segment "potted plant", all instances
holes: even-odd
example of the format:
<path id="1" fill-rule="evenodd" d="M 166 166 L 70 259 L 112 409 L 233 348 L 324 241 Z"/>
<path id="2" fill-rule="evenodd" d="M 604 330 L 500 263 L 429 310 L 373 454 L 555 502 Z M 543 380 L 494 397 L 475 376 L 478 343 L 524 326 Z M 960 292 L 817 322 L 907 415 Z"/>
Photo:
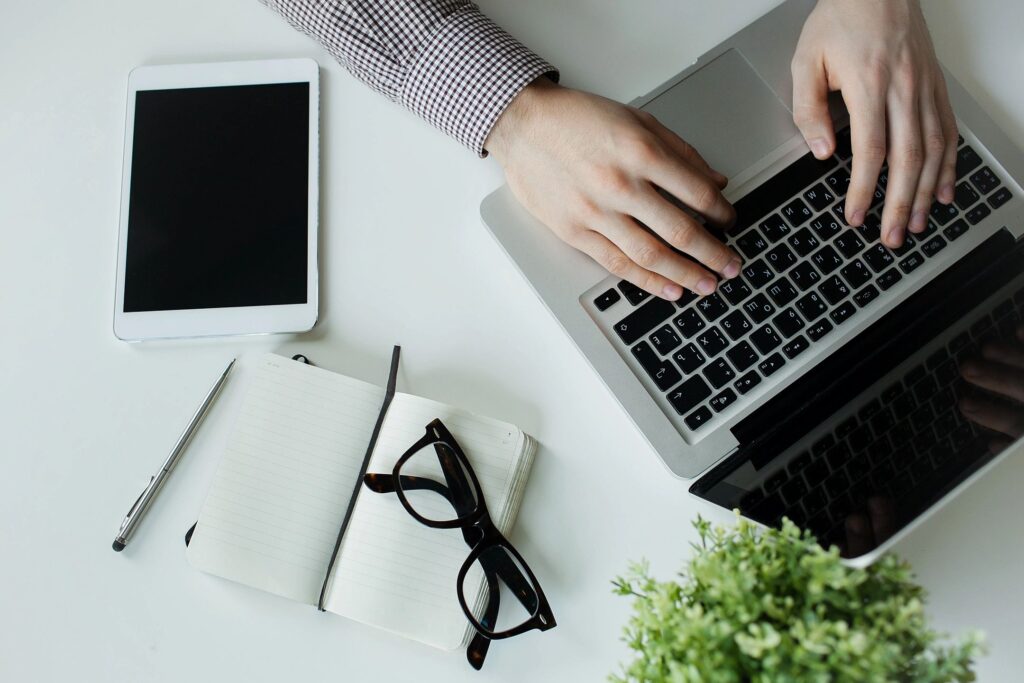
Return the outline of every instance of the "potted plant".
<path id="1" fill-rule="evenodd" d="M 631 683 L 757 683 L 799 681 L 843 682 L 894 681 L 934 682 L 973 681 L 972 660 L 981 650 L 980 635 L 971 633 L 958 643 L 942 644 L 939 634 L 929 628 L 923 609 L 925 595 L 905 562 L 890 554 L 865 569 L 850 568 L 841 562 L 837 548 L 823 549 L 812 536 L 785 519 L 781 529 L 761 529 L 741 518 L 735 527 L 714 526 L 700 517 L 693 523 L 700 538 L 692 558 L 676 580 L 662 582 L 652 579 L 647 563 L 634 564 L 627 575 L 614 581 L 616 593 L 634 598 L 634 611 L 625 630 L 625 639 L 636 655 L 612 681 Z"/>

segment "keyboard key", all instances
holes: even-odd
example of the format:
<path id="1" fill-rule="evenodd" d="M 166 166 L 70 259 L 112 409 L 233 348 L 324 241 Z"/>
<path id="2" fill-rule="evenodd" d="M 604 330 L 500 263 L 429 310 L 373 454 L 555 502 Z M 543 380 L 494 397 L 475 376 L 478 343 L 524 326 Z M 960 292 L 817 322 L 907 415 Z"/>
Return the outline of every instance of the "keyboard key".
<path id="1" fill-rule="evenodd" d="M 725 313 L 728 309 L 727 305 L 718 294 L 711 294 L 698 301 L 695 308 L 710 322 L 712 322 Z"/>
<path id="2" fill-rule="evenodd" d="M 791 307 L 787 309 L 773 318 L 772 322 L 782 335 L 787 338 L 791 337 L 804 327 L 804 322 Z"/>
<path id="3" fill-rule="evenodd" d="M 671 326 L 665 325 L 652 334 L 649 338 L 655 349 L 662 355 L 666 355 L 681 344 L 681 340 Z"/>
<path id="4" fill-rule="evenodd" d="M 829 316 L 835 324 L 840 325 L 850 318 L 856 312 L 856 308 L 851 302 L 846 301 L 830 312 Z"/>
<path id="5" fill-rule="evenodd" d="M 727 280 L 721 283 L 719 287 L 719 291 L 728 301 L 734 305 L 738 304 L 751 294 L 751 290 L 741 278 L 738 277 L 731 280 Z"/>
<path id="6" fill-rule="evenodd" d="M 781 344 L 781 340 L 775 329 L 771 325 L 766 325 L 751 333 L 750 340 L 760 353 L 765 354 L 773 350 Z"/>
<path id="7" fill-rule="evenodd" d="M 979 195 L 968 182 L 964 181 L 956 185 L 954 202 L 962 211 L 967 209 L 980 199 Z"/>
<path id="8" fill-rule="evenodd" d="M 750 229 L 738 237 L 736 241 L 737 246 L 748 259 L 754 258 L 768 248 L 769 244 L 767 240 L 755 229 Z"/>
<path id="9" fill-rule="evenodd" d="M 624 280 L 618 283 L 618 288 L 630 303 L 635 306 L 650 296 L 650 294 L 629 282 Z"/>
<path id="10" fill-rule="evenodd" d="M 810 263 L 804 261 L 790 271 L 789 276 L 792 280 L 801 290 L 805 291 L 819 281 L 821 276 Z"/>
<path id="11" fill-rule="evenodd" d="M 864 248 L 864 244 L 854 231 L 845 231 L 836 237 L 833 244 L 847 259 L 855 257 Z"/>
<path id="12" fill-rule="evenodd" d="M 1000 182 L 998 178 L 987 165 L 975 173 L 970 176 L 970 180 L 974 185 L 980 191 L 982 195 L 986 195 L 999 186 Z M 962 210 L 967 207 L 961 206 Z"/>
<path id="13" fill-rule="evenodd" d="M 871 213 L 866 216 L 863 224 L 856 229 L 865 242 L 870 244 L 878 241 L 881 236 L 881 224 L 880 219 L 875 213 Z"/>
<path id="14" fill-rule="evenodd" d="M 775 312 L 775 308 L 763 293 L 762 293 L 749 300 L 743 305 L 743 309 L 754 323 L 758 323 L 762 322 Z"/>
<path id="15" fill-rule="evenodd" d="M 698 375 L 692 377 L 681 384 L 668 394 L 668 399 L 680 416 L 686 413 L 710 396 L 712 392 L 710 388 L 702 377 Z"/>
<path id="16" fill-rule="evenodd" d="M 798 197 L 782 208 L 782 214 L 793 227 L 798 227 L 811 218 L 812 212 L 802 200 Z"/>
<path id="17" fill-rule="evenodd" d="M 933 256 L 943 249 L 947 244 L 946 240 L 940 236 L 936 236 L 922 245 L 921 250 L 926 256 L 931 257 Z"/>
<path id="18" fill-rule="evenodd" d="M 847 225 L 845 217 L 845 199 L 842 199 L 832 207 L 832 212 L 838 222 L 843 225 Z"/>
<path id="19" fill-rule="evenodd" d="M 783 219 L 777 214 L 773 214 L 759 224 L 760 229 L 770 242 L 776 242 L 787 234 L 790 229 Z"/>
<path id="20" fill-rule="evenodd" d="M 967 173 L 973 170 L 982 164 L 982 160 L 974 150 L 969 145 L 965 145 L 958 150 L 956 162 L 956 177 L 959 179 L 965 177 Z"/>
<path id="21" fill-rule="evenodd" d="M 893 263 L 894 257 L 882 244 L 877 244 L 870 248 L 863 254 L 863 258 L 876 274 L 884 270 Z"/>
<path id="22" fill-rule="evenodd" d="M 741 395 L 748 393 L 755 386 L 760 383 L 761 379 L 757 372 L 753 371 L 750 371 L 738 379 L 733 386 Z"/>
<path id="23" fill-rule="evenodd" d="M 754 289 L 759 288 L 770 281 L 775 275 L 763 260 L 759 259 L 743 268 L 743 274 Z"/>
<path id="24" fill-rule="evenodd" d="M 841 168 L 826 178 L 826 183 L 832 193 L 837 196 L 842 197 L 846 195 L 850 182 L 850 174 L 845 168 Z"/>
<path id="25" fill-rule="evenodd" d="M 904 237 L 902 244 L 898 247 L 889 249 L 898 257 L 902 257 L 909 253 L 916 245 L 916 241 L 912 235 L 908 233 Z"/>
<path id="26" fill-rule="evenodd" d="M 900 261 L 898 265 L 903 272 L 908 274 L 924 263 L 924 257 L 915 252 Z"/>
<path id="27" fill-rule="evenodd" d="M 729 349 L 726 353 L 726 356 L 732 364 L 738 371 L 743 372 L 757 361 L 759 357 L 747 341 L 743 341 Z"/>
<path id="28" fill-rule="evenodd" d="M 852 289 L 856 289 L 871 279 L 871 273 L 861 260 L 857 259 L 843 267 L 840 272 L 843 277 Z"/>
<path id="29" fill-rule="evenodd" d="M 843 260 L 831 246 L 827 245 L 812 255 L 812 260 L 823 273 L 827 275 L 843 264 Z"/>
<path id="30" fill-rule="evenodd" d="M 975 225 L 991 214 L 991 209 L 984 203 L 980 203 L 966 213 L 965 215 L 970 225 Z"/>
<path id="31" fill-rule="evenodd" d="M 815 292 L 811 292 L 800 299 L 796 300 L 796 307 L 808 322 L 812 322 L 827 311 L 827 307 L 819 295 Z"/>
<path id="32" fill-rule="evenodd" d="M 682 296 L 675 302 L 678 308 L 684 308 L 694 301 L 698 299 L 699 295 L 694 291 L 684 289 Z"/>
<path id="33" fill-rule="evenodd" d="M 943 230 L 943 234 L 948 240 L 953 241 L 955 240 L 960 236 L 967 232 L 968 226 L 964 220 L 960 219 L 955 222 Z"/>
<path id="34" fill-rule="evenodd" d="M 821 294 L 829 303 L 834 305 L 845 298 L 850 294 L 850 290 L 846 283 L 837 276 L 832 276 L 831 278 L 827 278 L 818 290 Z"/>
<path id="35" fill-rule="evenodd" d="M 695 309 L 691 308 L 680 313 L 673 321 L 676 326 L 686 339 L 691 337 L 705 327 L 705 322 L 697 313 Z"/>
<path id="36" fill-rule="evenodd" d="M 784 306 L 794 299 L 799 294 L 793 286 L 791 282 L 785 277 L 781 277 L 767 289 L 768 294 L 778 307 Z"/>
<path id="37" fill-rule="evenodd" d="M 733 379 L 735 375 L 734 371 L 724 359 L 718 359 L 710 364 L 703 370 L 703 374 L 715 389 L 720 388 Z"/>
<path id="38" fill-rule="evenodd" d="M 752 327 L 750 323 L 741 311 L 736 310 L 729 314 L 722 319 L 720 325 L 732 340 L 736 340 L 744 336 Z"/>
<path id="39" fill-rule="evenodd" d="M 808 152 L 785 169 L 739 200 L 734 204 L 737 214 L 737 220 L 735 229 L 738 234 L 776 208 L 782 199 L 791 197 L 839 165 L 833 157 L 823 161 L 816 160 L 812 153 Z"/>
<path id="40" fill-rule="evenodd" d="M 807 335 L 813 341 L 818 341 L 834 329 L 834 326 L 826 319 L 821 319 L 810 326 L 807 331 Z"/>
<path id="41" fill-rule="evenodd" d="M 783 352 L 787 358 L 791 359 L 797 356 L 808 348 L 809 348 L 809 342 L 802 336 L 798 336 L 786 344 L 783 348 Z"/>
<path id="42" fill-rule="evenodd" d="M 876 282 L 883 291 L 890 288 L 902 279 L 902 276 L 896 268 L 892 268 L 877 277 Z"/>
<path id="43" fill-rule="evenodd" d="M 706 358 L 695 344 L 689 343 L 674 354 L 673 358 L 682 371 L 687 374 L 691 374 L 702 365 L 706 362 Z"/>
<path id="44" fill-rule="evenodd" d="M 878 297 L 879 293 L 878 289 L 873 285 L 869 285 L 859 291 L 854 295 L 853 300 L 859 307 L 863 307 Z"/>
<path id="45" fill-rule="evenodd" d="M 835 155 L 844 161 L 848 160 L 852 157 L 851 130 L 847 127 L 836 133 L 836 146 Z"/>
<path id="46" fill-rule="evenodd" d="M 666 391 L 682 379 L 677 369 L 670 363 L 659 358 L 650 345 L 645 342 L 641 342 L 631 349 L 633 354 L 647 373 L 655 382 L 660 390 Z"/>
<path id="47" fill-rule="evenodd" d="M 999 208 L 1012 198 L 1012 195 L 1010 191 L 1004 187 L 992 194 L 988 199 L 989 205 L 994 209 Z"/>
<path id="48" fill-rule="evenodd" d="M 829 207 L 835 200 L 835 196 L 821 183 L 817 183 L 814 187 L 804 192 L 804 197 L 816 211 L 823 211 Z"/>
<path id="49" fill-rule="evenodd" d="M 765 256 L 766 260 L 776 272 L 781 273 L 791 267 L 797 262 L 797 258 L 785 244 L 781 244 L 767 252 Z"/>
<path id="50" fill-rule="evenodd" d="M 810 223 L 811 228 L 821 241 L 826 241 L 836 234 L 842 231 L 843 225 L 835 218 L 827 213 L 823 213 Z"/>
<path id="51" fill-rule="evenodd" d="M 940 225 L 945 225 L 957 217 L 958 213 L 955 205 L 944 205 L 935 200 L 932 206 L 930 212 L 931 217 Z"/>
<path id="52" fill-rule="evenodd" d="M 787 243 L 794 249 L 799 256 L 805 256 L 819 246 L 820 242 L 814 235 L 809 228 L 804 227 L 787 239 Z"/>
<path id="53" fill-rule="evenodd" d="M 632 345 L 671 315 L 676 310 L 670 302 L 660 298 L 653 298 L 621 320 L 613 328 L 625 344 Z"/>
<path id="54" fill-rule="evenodd" d="M 735 392 L 731 389 L 727 388 L 720 393 L 709 400 L 708 403 L 715 412 L 720 412 L 733 403 L 734 403 L 737 397 Z"/>
<path id="55" fill-rule="evenodd" d="M 728 342 L 718 329 L 713 327 L 708 330 L 701 333 L 697 336 L 697 342 L 703 351 L 709 358 L 718 354 L 728 346 Z"/>
<path id="56" fill-rule="evenodd" d="M 773 374 L 785 364 L 785 361 L 779 353 L 774 353 L 759 364 L 758 368 L 763 375 L 767 377 Z"/>
<path id="57" fill-rule="evenodd" d="M 604 311 L 621 299 L 620 294 L 614 289 L 609 289 L 594 299 L 594 306 L 600 311 Z"/>
<path id="58" fill-rule="evenodd" d="M 706 423 L 712 418 L 712 414 L 709 408 L 703 406 L 683 419 L 684 421 L 689 428 L 694 431 L 698 429 Z"/>

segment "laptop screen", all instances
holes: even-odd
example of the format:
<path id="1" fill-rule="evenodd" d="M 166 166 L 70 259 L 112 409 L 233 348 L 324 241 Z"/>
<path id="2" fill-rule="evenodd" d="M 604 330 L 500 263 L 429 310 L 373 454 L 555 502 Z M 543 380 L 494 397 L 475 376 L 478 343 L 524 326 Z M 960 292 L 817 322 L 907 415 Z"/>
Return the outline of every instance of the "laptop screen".
<path id="1" fill-rule="evenodd" d="M 825 547 L 836 544 L 845 558 L 868 553 L 919 516 L 1024 433 L 1024 249 L 1003 229 L 821 363 L 734 430 L 743 446 L 694 485 L 692 493 L 768 525 L 777 526 L 784 516 L 813 531 Z"/>

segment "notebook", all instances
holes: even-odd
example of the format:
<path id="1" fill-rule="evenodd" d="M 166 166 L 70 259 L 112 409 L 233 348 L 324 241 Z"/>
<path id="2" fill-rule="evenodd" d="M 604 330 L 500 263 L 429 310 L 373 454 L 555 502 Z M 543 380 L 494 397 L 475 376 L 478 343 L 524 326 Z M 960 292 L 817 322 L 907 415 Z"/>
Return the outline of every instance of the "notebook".
<path id="1" fill-rule="evenodd" d="M 328 579 L 324 610 L 443 649 L 452 650 L 466 644 L 473 631 L 457 600 L 457 573 L 470 552 L 460 531 L 428 528 L 411 517 L 394 494 L 377 494 L 360 485 L 330 578 L 325 575 L 385 394 L 384 388 L 273 354 L 242 359 L 236 379 L 245 396 L 187 549 L 188 561 L 197 569 L 306 604 L 317 605 L 324 580 Z M 368 471 L 390 473 L 397 459 L 424 434 L 427 423 L 439 417 L 458 440 L 477 473 L 492 520 L 505 535 L 514 523 L 537 443 L 517 427 L 414 395 L 395 393 L 369 461 Z M 485 578 L 471 573 L 465 596 L 479 605 L 485 598 Z"/>

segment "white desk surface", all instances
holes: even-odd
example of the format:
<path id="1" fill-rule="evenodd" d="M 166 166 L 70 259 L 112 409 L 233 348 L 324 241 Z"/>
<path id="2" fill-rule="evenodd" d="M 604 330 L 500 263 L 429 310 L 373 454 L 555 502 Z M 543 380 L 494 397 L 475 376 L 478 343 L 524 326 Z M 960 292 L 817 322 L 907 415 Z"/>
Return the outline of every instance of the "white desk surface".
<path id="1" fill-rule="evenodd" d="M 316 45 L 255 0 L 60 2 L 4 1 L 0 9 L 0 474 L 0 679 L 7 681 L 600 681 L 628 655 L 620 635 L 630 604 L 611 594 L 610 580 L 632 559 L 649 558 L 657 574 L 670 577 L 687 555 L 696 513 L 717 514 L 686 494 L 687 483 L 672 478 L 478 220 L 478 202 L 502 180 L 495 161 L 483 161 L 358 83 Z M 211 444 L 223 436 L 226 421 L 215 410 L 127 550 L 119 556 L 109 549 L 117 524 L 228 359 L 249 351 L 303 352 L 323 366 L 382 383 L 392 343 L 404 345 L 401 388 L 518 423 L 542 442 L 513 540 L 540 577 L 560 623 L 556 629 L 494 644 L 482 673 L 471 672 L 461 653 L 444 653 L 197 572 L 186 563 L 182 536 L 196 517 L 219 456 Z M 306 336 L 126 345 L 111 330 L 126 78 L 136 64 L 311 56 L 322 65 L 322 296 L 320 325 Z M 564 82 L 626 101 L 651 88 L 776 2 L 753 2 L 484 0 L 485 11 L 562 69 Z M 1019 680 L 1019 644 L 1024 635 L 1023 461 L 1008 461 L 898 549 L 917 565 L 936 625 L 943 630 L 984 629 L 993 650 L 980 664 L 981 681 Z M 1018 145 L 1024 146 L 1023 5 L 1012 0 L 930 0 L 927 10 L 940 56 Z"/>

